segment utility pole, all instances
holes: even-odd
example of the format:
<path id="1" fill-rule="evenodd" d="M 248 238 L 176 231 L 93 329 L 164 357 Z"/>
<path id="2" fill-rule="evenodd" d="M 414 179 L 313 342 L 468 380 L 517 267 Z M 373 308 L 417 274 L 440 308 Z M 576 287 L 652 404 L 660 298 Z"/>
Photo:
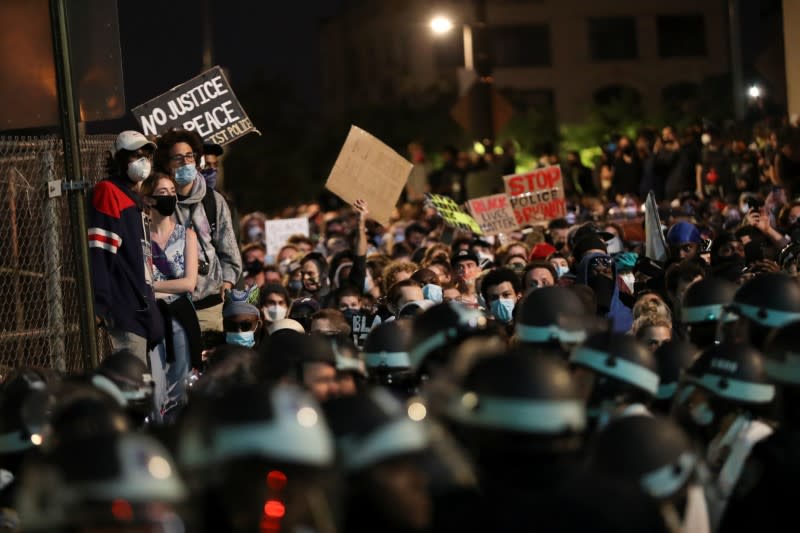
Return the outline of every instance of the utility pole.
<path id="1" fill-rule="evenodd" d="M 471 47 L 473 55 L 471 59 L 477 78 L 474 88 L 470 114 L 475 136 L 488 147 L 493 147 L 494 142 L 492 96 L 494 80 L 492 74 L 491 38 L 488 23 L 487 4 L 486 0 L 474 0 L 475 14 L 475 22 L 470 29 Z"/>
<path id="2" fill-rule="evenodd" d="M 86 367 L 92 369 L 98 365 L 98 355 L 93 297 L 89 260 L 85 197 L 86 182 L 83 178 L 80 155 L 79 121 L 77 103 L 74 87 L 66 8 L 67 0 L 50 0 L 50 13 L 60 121 L 63 140 L 65 172 L 66 181 L 64 185 L 68 196 L 74 253 L 76 262 L 76 277 L 79 302 L 81 312 L 79 316 L 80 330 Z"/>

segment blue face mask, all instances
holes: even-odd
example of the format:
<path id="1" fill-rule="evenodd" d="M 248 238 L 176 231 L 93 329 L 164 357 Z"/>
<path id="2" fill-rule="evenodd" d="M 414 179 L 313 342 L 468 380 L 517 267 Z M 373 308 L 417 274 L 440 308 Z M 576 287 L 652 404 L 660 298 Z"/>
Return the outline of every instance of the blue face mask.
<path id="1" fill-rule="evenodd" d="M 250 348 L 252 348 L 255 344 L 255 331 L 246 331 L 244 332 L 226 332 L 226 342 L 227 344 L 244 346 Z"/>
<path id="2" fill-rule="evenodd" d="M 426 284 L 422 289 L 423 295 L 425 299 L 430 300 L 438 304 L 443 301 L 443 290 L 441 286 L 434 284 Z"/>
<path id="3" fill-rule="evenodd" d="M 288 289 L 293 292 L 298 292 L 303 289 L 303 284 L 301 280 L 290 280 L 287 285 L 288 285 Z"/>
<path id="4" fill-rule="evenodd" d="M 175 174 L 175 179 L 176 183 L 180 186 L 186 185 L 193 182 L 197 174 L 197 170 L 194 164 L 186 164 L 176 169 Z"/>
<path id="5" fill-rule="evenodd" d="M 569 272 L 569 270 L 570 270 L 568 266 L 556 266 L 556 269 L 557 277 L 560 278 Z"/>
<path id="6" fill-rule="evenodd" d="M 200 171 L 205 179 L 206 183 L 209 188 L 214 189 L 216 184 L 217 176 L 217 170 L 209 168 L 207 168 Z"/>
<path id="7" fill-rule="evenodd" d="M 492 314 L 498 321 L 506 324 L 511 322 L 513 319 L 513 313 L 515 305 L 515 301 L 512 299 L 499 298 L 491 303 L 490 309 Z"/>

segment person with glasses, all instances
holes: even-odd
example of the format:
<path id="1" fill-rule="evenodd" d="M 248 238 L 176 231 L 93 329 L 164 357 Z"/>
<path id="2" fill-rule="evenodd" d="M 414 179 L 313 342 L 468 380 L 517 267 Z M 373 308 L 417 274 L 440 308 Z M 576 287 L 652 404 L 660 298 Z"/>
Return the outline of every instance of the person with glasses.
<path id="1" fill-rule="evenodd" d="M 194 132 L 183 130 L 171 130 L 160 137 L 155 157 L 156 168 L 174 177 L 178 200 L 176 214 L 179 223 L 193 229 L 197 235 L 199 244 L 198 282 L 192 296 L 202 333 L 223 331 L 222 311 L 224 296 L 237 282 L 242 272 L 242 262 L 228 205 L 220 193 L 209 188 L 199 172 L 200 156 L 203 151 L 202 139 Z"/>
<path id="2" fill-rule="evenodd" d="M 163 320 L 156 303 L 153 287 L 152 261 L 150 255 L 150 232 L 146 230 L 149 222 L 143 211 L 143 205 L 137 191 L 142 183 L 151 173 L 151 161 L 156 145 L 138 131 L 124 131 L 115 139 L 114 150 L 107 162 L 108 178 L 102 180 L 94 188 L 88 214 L 88 240 L 94 295 L 96 323 L 107 331 L 114 352 L 127 349 L 145 363 L 151 360 L 160 365 L 156 348 L 164 337 Z"/>

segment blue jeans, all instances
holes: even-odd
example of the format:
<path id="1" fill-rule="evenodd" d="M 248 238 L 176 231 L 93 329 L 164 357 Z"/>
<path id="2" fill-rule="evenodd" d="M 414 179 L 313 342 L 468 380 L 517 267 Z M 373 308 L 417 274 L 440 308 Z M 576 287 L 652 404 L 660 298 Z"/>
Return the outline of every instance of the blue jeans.
<path id="1" fill-rule="evenodd" d="M 165 402 L 162 407 L 162 411 L 165 421 L 172 421 L 186 401 L 186 382 L 191 366 L 191 358 L 189 347 L 188 338 L 184 329 L 179 322 L 173 319 L 172 322 L 174 361 L 167 363 L 166 358 L 166 344 L 161 344 L 160 349 L 161 360 L 166 372 L 166 379 Z"/>

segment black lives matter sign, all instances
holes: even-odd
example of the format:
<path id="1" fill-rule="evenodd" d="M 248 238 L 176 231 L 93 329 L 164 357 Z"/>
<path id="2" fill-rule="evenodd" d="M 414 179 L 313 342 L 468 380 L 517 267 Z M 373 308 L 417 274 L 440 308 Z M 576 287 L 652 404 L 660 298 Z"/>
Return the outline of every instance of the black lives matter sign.
<path id="1" fill-rule="evenodd" d="M 195 131 L 207 142 L 224 145 L 250 132 L 258 132 L 242 108 L 221 68 L 217 66 L 196 77 L 137 107 L 132 110 L 145 135 L 158 135 L 174 128 L 178 128 Z"/>

